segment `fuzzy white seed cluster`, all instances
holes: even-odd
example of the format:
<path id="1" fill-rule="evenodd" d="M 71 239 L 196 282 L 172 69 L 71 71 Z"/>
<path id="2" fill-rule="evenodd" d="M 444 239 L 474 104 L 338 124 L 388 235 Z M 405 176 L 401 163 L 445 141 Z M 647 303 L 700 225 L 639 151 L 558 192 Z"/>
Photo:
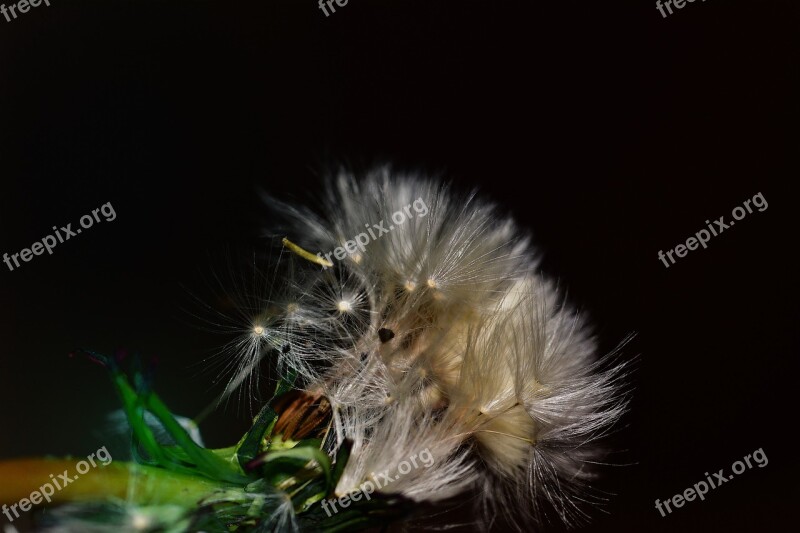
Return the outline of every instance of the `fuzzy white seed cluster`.
<path id="1" fill-rule="evenodd" d="M 552 512 L 569 524 L 586 518 L 585 502 L 596 499 L 589 484 L 599 453 L 595 445 L 624 413 L 626 365 L 595 357 L 596 348 L 581 318 L 561 299 L 554 285 L 537 272 L 537 256 L 526 235 L 494 205 L 473 195 L 460 194 L 438 180 L 394 173 L 386 166 L 358 178 L 344 171 L 332 178 L 323 213 L 281 203 L 277 208 L 289 222 L 285 235 L 312 253 L 342 246 L 368 224 L 385 219 L 421 198 L 429 209 L 428 216 L 411 218 L 361 251 L 326 269 L 292 253 L 282 253 L 280 281 L 268 289 L 257 312 L 249 318 L 248 331 L 235 345 L 230 388 L 239 387 L 263 357 L 274 357 L 280 367 L 296 371 L 307 391 L 327 397 L 333 410 L 325 448 L 332 456 L 346 440 L 353 442 L 352 453 L 335 492 L 340 495 L 351 493 L 378 472 L 392 471 L 408 456 L 428 449 L 435 459 L 433 467 L 411 471 L 383 489 L 417 501 L 440 501 L 469 492 L 477 494 L 487 517 L 514 508 L 509 518 L 522 528 Z"/>

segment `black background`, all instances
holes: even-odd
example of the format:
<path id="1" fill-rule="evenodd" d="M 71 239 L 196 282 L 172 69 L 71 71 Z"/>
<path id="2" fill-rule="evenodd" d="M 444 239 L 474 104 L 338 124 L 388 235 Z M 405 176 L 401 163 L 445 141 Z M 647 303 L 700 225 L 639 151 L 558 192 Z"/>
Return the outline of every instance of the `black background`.
<path id="1" fill-rule="evenodd" d="M 192 366 L 229 338 L 204 331 L 181 309 L 206 287 L 205 280 L 224 258 L 262 244 L 267 213 L 256 190 L 300 198 L 317 193 L 322 171 L 341 161 L 360 169 L 378 161 L 444 174 L 464 188 L 477 186 L 531 229 L 544 254 L 543 267 L 593 321 L 606 352 L 633 331 L 625 357 L 639 356 L 632 413 L 613 443 L 620 449 L 600 486 L 617 494 L 583 531 L 791 531 L 797 526 L 789 511 L 797 505 L 797 239 L 798 7 L 796 1 L 696 1 L 664 20 L 651 2 L 351 1 L 326 19 L 313 0 L 245 2 L 51 1 L 8 23 L 0 17 L 0 253 L 14 253 L 109 201 L 118 219 L 101 223 L 12 272 L 0 264 L 0 459 L 45 453 L 85 455 L 103 445 L 103 417 L 118 404 L 103 370 L 66 354 L 80 345 L 108 352 L 121 348 L 160 357 L 158 389 L 175 412 L 196 414 L 213 398 L 212 377 Z M 656 252 L 672 248 L 760 191 L 770 204 L 666 269 Z M 770 460 L 662 519 L 653 506 L 760 448 Z M 209 445 L 228 445 L 248 423 L 231 409 L 214 414 L 203 427 Z"/>

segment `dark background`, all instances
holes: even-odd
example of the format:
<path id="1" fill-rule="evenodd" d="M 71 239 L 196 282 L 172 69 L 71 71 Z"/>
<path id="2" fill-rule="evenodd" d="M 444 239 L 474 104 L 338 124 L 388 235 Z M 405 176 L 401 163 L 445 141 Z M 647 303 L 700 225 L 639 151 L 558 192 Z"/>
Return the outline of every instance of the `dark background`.
<path id="1" fill-rule="evenodd" d="M 158 389 L 175 412 L 197 414 L 218 391 L 195 365 L 229 338 L 206 331 L 184 310 L 194 294 L 208 298 L 206 279 L 230 257 L 265 243 L 262 237 L 267 211 L 256 190 L 301 198 L 319 192 L 322 171 L 341 161 L 360 169 L 377 161 L 443 173 L 464 188 L 477 186 L 531 229 L 544 254 L 543 268 L 566 288 L 572 301 L 591 317 L 606 352 L 634 331 L 624 357 L 639 356 L 632 413 L 613 443 L 619 450 L 599 487 L 617 494 L 583 531 L 794 531 L 790 509 L 797 506 L 798 282 L 797 238 L 798 4 L 791 1 L 696 1 L 664 20 L 651 2 L 351 1 L 327 19 L 313 0 L 244 2 L 51 1 L 10 22 L 0 19 L 0 254 L 16 252 L 109 201 L 118 218 L 94 227 L 12 272 L 0 266 L 0 459 L 47 453 L 85 455 L 103 445 L 103 417 L 119 405 L 102 369 L 66 355 L 79 345 L 107 352 L 120 348 L 160 357 Z M 656 252 L 672 248 L 760 191 L 770 204 L 666 270 Z M 770 460 L 662 519 L 653 502 L 669 498 L 760 447 Z M 202 428 L 209 445 L 229 445 L 247 424 L 247 417 L 231 409 L 214 414 Z"/>

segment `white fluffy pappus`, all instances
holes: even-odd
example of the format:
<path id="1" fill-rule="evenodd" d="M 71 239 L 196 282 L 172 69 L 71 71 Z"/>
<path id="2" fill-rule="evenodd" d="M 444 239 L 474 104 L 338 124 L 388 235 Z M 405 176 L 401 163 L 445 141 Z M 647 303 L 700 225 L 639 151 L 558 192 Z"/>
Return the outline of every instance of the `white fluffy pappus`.
<path id="1" fill-rule="evenodd" d="M 417 501 L 435 502 L 474 492 L 481 500 L 487 526 L 500 510 L 515 509 L 505 519 L 521 529 L 553 512 L 569 525 L 586 518 L 586 504 L 601 501 L 588 485 L 600 455 L 596 442 L 610 431 L 625 410 L 627 364 L 595 356 L 596 348 L 581 317 L 563 301 L 554 285 L 537 272 L 537 257 L 526 234 L 496 207 L 472 194 L 460 194 L 438 180 L 397 173 L 384 166 L 358 178 L 343 170 L 331 180 L 324 212 L 272 202 L 289 222 L 285 235 L 309 254 L 285 252 L 280 259 L 291 263 L 290 280 L 281 282 L 280 296 L 270 296 L 268 307 L 279 301 L 294 301 L 304 313 L 299 321 L 279 312 L 262 326 L 264 335 L 282 335 L 289 348 L 275 351 L 282 365 L 297 370 L 306 389 L 325 394 L 333 410 L 325 449 L 333 455 L 347 439 L 353 443 L 352 453 L 335 492 L 344 495 L 382 471 L 396 472 L 398 463 L 423 450 L 429 449 L 436 462 L 429 468 L 417 468 L 379 489 Z M 241 376 L 255 358 L 246 344 L 236 364 Z M 327 257 L 340 246 L 348 251 L 344 259 L 315 261 L 307 256 Z M 365 231 L 382 223 L 387 230 L 369 234 Z"/>

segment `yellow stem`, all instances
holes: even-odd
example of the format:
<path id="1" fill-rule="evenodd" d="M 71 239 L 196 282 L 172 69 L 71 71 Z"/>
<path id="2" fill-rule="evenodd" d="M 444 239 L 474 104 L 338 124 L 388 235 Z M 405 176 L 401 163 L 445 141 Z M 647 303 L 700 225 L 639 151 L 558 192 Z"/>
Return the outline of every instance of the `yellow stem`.
<path id="1" fill-rule="evenodd" d="M 163 469 L 128 463 L 113 463 L 103 466 L 98 461 L 96 467 L 92 467 L 84 474 L 79 474 L 76 469 L 77 460 L 29 458 L 6 461 L 0 461 L 0 504 L 12 505 L 23 499 L 29 499 L 34 492 L 42 493 L 42 488 L 48 484 L 55 489 L 50 499 L 54 502 L 83 501 L 100 501 L 114 498 L 138 504 L 172 504 L 192 506 L 214 493 L 227 487 L 204 478 L 175 473 Z M 64 475 L 72 481 L 67 484 Z"/>

